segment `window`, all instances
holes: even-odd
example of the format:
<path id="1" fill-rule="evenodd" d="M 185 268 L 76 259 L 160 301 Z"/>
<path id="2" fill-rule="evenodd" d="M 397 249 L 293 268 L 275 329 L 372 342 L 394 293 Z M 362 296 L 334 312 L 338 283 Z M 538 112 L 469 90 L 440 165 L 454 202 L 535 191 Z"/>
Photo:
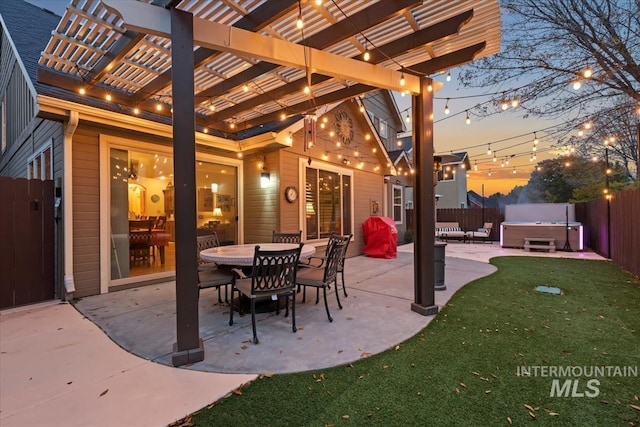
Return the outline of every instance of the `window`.
<path id="1" fill-rule="evenodd" d="M 28 165 L 27 178 L 32 179 L 39 179 L 44 180 L 53 178 L 52 163 L 52 139 L 41 148 L 41 149 L 28 158 Z"/>
<path id="2" fill-rule="evenodd" d="M 456 167 L 455 165 L 443 165 L 442 169 L 438 171 L 438 181 L 455 181 Z"/>
<path id="3" fill-rule="evenodd" d="M 0 114 L 1 132 L 0 137 L 1 145 L 1 149 L 0 153 L 4 153 L 7 147 L 6 132 L 6 111 L 5 98 L 3 98 L 0 107 Z"/>
<path id="4" fill-rule="evenodd" d="M 387 128 L 388 130 L 387 122 L 383 120 L 380 120 L 378 124 L 378 131 L 381 138 L 387 138 Z"/>
<path id="5" fill-rule="evenodd" d="M 402 186 L 393 185 L 393 201 L 392 199 L 393 207 L 393 218 L 396 223 L 403 223 L 403 215 L 402 215 L 404 207 L 403 198 L 403 190 Z"/>
<path id="6" fill-rule="evenodd" d="M 353 209 L 352 198 L 352 174 L 351 170 L 329 167 L 324 169 L 304 167 L 305 191 L 304 195 L 305 235 L 305 240 L 315 240 L 328 238 L 331 233 L 342 234 L 352 234 Z"/>

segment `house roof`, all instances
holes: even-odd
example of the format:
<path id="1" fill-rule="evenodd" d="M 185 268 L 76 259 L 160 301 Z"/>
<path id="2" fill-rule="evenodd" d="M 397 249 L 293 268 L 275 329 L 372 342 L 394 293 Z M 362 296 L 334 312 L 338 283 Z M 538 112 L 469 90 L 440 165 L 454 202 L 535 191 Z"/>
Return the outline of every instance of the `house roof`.
<path id="1" fill-rule="evenodd" d="M 36 83 L 36 72 L 41 53 L 44 49 L 51 36 L 51 32 L 57 25 L 61 17 L 48 10 L 40 8 L 22 0 L 2 0 L 0 3 L 0 14 L 19 56 L 32 83 Z"/>
<path id="2" fill-rule="evenodd" d="M 500 12 L 497 0 L 449 1 L 389 0 L 277 1 L 144 0 L 133 2 L 72 0 L 60 22 L 47 29 L 55 28 L 40 58 L 37 78 L 42 85 L 37 89 L 41 94 L 132 115 L 137 107 L 148 120 L 171 123 L 173 102 L 172 93 L 171 31 L 166 24 L 171 16 L 165 7 L 192 13 L 194 17 L 194 107 L 197 130 L 239 139 L 285 127 L 280 117 L 293 121 L 325 104 L 337 102 L 378 89 L 407 90 L 417 94 L 419 76 L 429 75 L 500 51 Z M 301 15 L 305 23 L 303 30 L 296 28 L 296 20 Z M 372 56 L 367 64 L 361 59 L 366 49 Z M 86 95 L 78 95 L 79 88 L 85 88 Z M 312 95 L 302 91 L 308 84 Z M 107 94 L 111 96 L 111 101 L 104 101 Z M 399 85 L 403 77 L 407 86 Z"/>

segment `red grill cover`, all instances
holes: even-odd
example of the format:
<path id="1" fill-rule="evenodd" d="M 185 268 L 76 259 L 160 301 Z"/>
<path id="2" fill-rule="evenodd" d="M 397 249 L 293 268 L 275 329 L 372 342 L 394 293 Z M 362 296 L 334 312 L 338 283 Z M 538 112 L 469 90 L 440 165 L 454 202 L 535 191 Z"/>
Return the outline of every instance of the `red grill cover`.
<path id="1" fill-rule="evenodd" d="M 365 243 L 364 252 L 367 256 L 378 258 L 386 258 L 388 259 L 397 257 L 397 243 L 398 233 L 393 219 L 388 217 L 382 217 L 374 216 L 367 219 L 363 224 L 363 234 Z"/>

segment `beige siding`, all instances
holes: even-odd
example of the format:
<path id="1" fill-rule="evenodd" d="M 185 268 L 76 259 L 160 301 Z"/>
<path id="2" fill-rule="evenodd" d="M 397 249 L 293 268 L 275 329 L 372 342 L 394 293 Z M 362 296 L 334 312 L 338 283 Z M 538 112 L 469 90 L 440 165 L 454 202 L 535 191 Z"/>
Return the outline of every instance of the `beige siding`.
<path id="1" fill-rule="evenodd" d="M 99 174 L 100 170 L 99 157 L 99 133 L 95 130 L 85 127 L 79 127 L 73 137 L 73 190 L 74 240 L 73 244 L 74 258 L 74 278 L 77 297 L 98 294 L 100 289 L 100 250 L 99 225 L 100 220 L 99 201 Z"/>
<path id="2" fill-rule="evenodd" d="M 280 190 L 278 193 L 278 199 L 281 207 L 280 224 L 280 231 L 285 232 L 295 232 L 302 229 L 302 225 L 299 220 L 299 208 L 303 195 L 303 189 L 300 188 L 300 182 L 298 162 L 299 156 L 298 154 L 285 150 L 281 150 L 280 155 L 280 160 L 281 164 L 280 168 L 281 172 Z M 293 203 L 288 202 L 285 198 L 284 191 L 287 186 L 295 186 L 298 190 L 299 196 L 297 200 Z"/>
<path id="3" fill-rule="evenodd" d="M 362 230 L 362 225 L 365 220 L 371 216 L 370 206 L 372 200 L 382 203 L 383 197 L 383 176 L 373 173 L 356 170 L 354 177 L 354 234 L 354 240 L 350 245 L 349 250 L 350 254 L 361 254 L 364 247 L 364 240 Z"/>
<path id="4" fill-rule="evenodd" d="M 244 205 L 245 243 L 271 242 L 272 231 L 279 229 L 279 195 L 280 191 L 279 154 L 276 150 L 256 156 L 247 156 L 244 163 Z M 266 167 L 270 174 L 271 183 L 269 187 L 264 189 L 260 187 L 260 175 L 262 171 L 258 167 L 258 162 L 262 160 L 263 154 L 266 159 Z"/>

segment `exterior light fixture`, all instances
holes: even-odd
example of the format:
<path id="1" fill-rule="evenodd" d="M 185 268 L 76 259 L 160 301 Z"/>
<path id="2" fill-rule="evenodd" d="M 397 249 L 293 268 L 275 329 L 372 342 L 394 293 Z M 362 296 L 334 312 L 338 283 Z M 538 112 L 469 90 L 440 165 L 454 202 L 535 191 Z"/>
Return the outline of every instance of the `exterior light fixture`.
<path id="1" fill-rule="evenodd" d="M 539 141 L 537 137 L 537 133 L 535 131 L 534 134 L 534 139 L 533 141 L 534 145 L 538 145 Z"/>
<path id="2" fill-rule="evenodd" d="M 450 113 L 449 105 L 448 107 L 449 98 L 447 98 L 447 99 L 444 111 L 446 115 Z"/>
<path id="3" fill-rule="evenodd" d="M 588 66 L 584 69 L 583 74 L 584 78 L 590 78 L 592 75 L 592 71 L 590 67 L 590 66 L 586 65 Z"/>
<path id="4" fill-rule="evenodd" d="M 260 184 L 261 188 L 267 188 L 270 184 L 270 173 L 268 172 L 262 172 L 260 175 Z"/>
<path id="5" fill-rule="evenodd" d="M 401 73 L 400 84 L 401 86 L 405 86 L 406 83 L 405 78 L 403 72 Z"/>
<path id="6" fill-rule="evenodd" d="M 446 77 L 446 81 L 451 81 L 451 74 L 449 71 Z"/>
<path id="7" fill-rule="evenodd" d="M 491 155 L 492 151 L 491 152 L 491 147 L 490 143 L 488 144 L 487 155 Z"/>
<path id="8" fill-rule="evenodd" d="M 467 112 L 465 121 L 468 126 L 471 122 L 471 120 L 467 109 L 466 113 Z"/>
<path id="9" fill-rule="evenodd" d="M 441 170 L 442 166 L 442 160 L 441 156 L 434 156 L 433 159 L 433 172 L 438 172 Z"/>
<path id="10" fill-rule="evenodd" d="M 85 87 L 81 87 L 79 90 L 79 94 L 81 95 L 85 95 L 86 94 L 86 90 Z"/>

